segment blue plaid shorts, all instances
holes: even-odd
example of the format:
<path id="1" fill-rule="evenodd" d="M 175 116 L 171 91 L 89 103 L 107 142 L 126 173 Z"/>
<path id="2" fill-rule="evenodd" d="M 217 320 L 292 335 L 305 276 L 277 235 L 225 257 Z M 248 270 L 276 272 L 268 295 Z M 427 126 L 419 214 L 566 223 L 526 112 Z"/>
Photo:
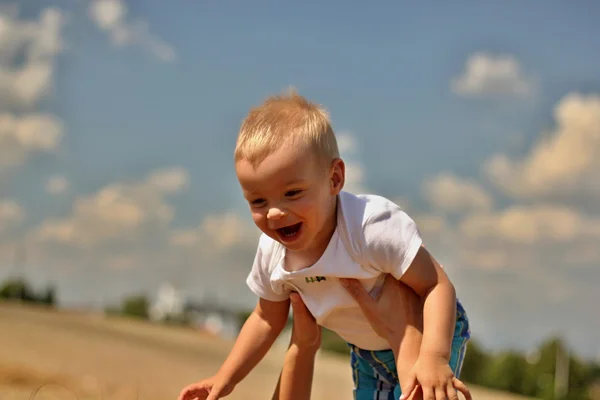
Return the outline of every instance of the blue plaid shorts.
<path id="1" fill-rule="evenodd" d="M 401 390 L 396 368 L 396 362 L 392 350 L 373 351 L 361 349 L 349 343 L 351 350 L 351 361 L 354 385 L 354 400 L 398 400 L 401 394 Z M 457 300 L 457 316 L 452 345 L 450 365 L 456 377 L 459 377 L 466 352 L 467 343 L 470 338 L 469 320 L 461 303 Z"/>

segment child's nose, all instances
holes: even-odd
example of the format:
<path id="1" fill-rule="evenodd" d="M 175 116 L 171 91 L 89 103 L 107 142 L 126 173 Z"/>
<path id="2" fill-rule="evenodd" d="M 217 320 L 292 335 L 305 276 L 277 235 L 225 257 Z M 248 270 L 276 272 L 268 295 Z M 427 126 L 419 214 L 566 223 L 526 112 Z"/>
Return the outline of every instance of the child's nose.
<path id="1" fill-rule="evenodd" d="M 285 212 L 278 208 L 270 208 L 267 214 L 267 218 L 270 219 L 279 219 L 285 216 L 286 215 Z"/>

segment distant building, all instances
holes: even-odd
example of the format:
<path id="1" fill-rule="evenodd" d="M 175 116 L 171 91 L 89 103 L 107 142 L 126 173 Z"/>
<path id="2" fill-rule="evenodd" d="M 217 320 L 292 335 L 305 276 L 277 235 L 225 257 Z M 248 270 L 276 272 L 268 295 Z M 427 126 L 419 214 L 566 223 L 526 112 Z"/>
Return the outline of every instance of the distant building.
<path id="1" fill-rule="evenodd" d="M 231 309 L 211 303 L 197 303 L 187 302 L 185 308 L 185 312 L 187 319 L 191 324 L 212 334 L 231 339 L 237 337 L 241 329 L 240 313 Z"/>
<path id="2" fill-rule="evenodd" d="M 176 319 L 180 318 L 184 315 L 185 305 L 185 295 L 170 284 L 164 284 L 159 288 L 155 302 L 149 307 L 149 316 L 152 321 L 164 321 L 170 319 Z"/>
<path id="3" fill-rule="evenodd" d="M 151 305 L 149 309 L 149 315 L 151 320 L 159 322 L 170 321 L 186 321 L 193 326 L 215 335 L 227 338 L 236 338 L 241 328 L 240 314 L 238 311 L 218 305 L 216 302 L 208 300 L 194 302 L 187 299 L 185 294 L 170 284 L 166 283 L 159 288 L 155 301 Z"/>

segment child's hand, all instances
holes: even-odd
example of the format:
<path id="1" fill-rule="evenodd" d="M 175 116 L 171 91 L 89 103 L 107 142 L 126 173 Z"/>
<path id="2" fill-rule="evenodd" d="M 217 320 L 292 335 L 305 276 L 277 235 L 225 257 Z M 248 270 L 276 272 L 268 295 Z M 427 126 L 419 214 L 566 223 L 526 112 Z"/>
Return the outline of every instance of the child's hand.
<path id="1" fill-rule="evenodd" d="M 178 400 L 215 400 L 226 396 L 232 392 L 234 386 L 229 383 L 217 375 L 187 386 L 180 393 Z"/>
<path id="2" fill-rule="evenodd" d="M 459 400 L 457 390 L 461 391 L 469 399 L 471 398 L 468 390 L 464 384 L 454 376 L 447 359 L 438 355 L 426 354 L 421 354 L 412 369 L 410 378 L 407 383 L 402 385 L 402 395 L 399 400 L 406 400 L 418 384 L 420 384 L 424 400 Z"/>

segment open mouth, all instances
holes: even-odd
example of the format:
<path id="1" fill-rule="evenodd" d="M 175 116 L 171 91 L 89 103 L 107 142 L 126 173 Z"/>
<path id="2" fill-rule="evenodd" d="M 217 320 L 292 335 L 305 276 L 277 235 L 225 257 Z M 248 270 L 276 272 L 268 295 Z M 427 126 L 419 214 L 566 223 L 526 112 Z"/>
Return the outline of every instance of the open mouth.
<path id="1" fill-rule="evenodd" d="M 302 222 L 296 224 L 277 229 L 276 231 L 282 240 L 287 241 L 295 239 L 299 234 L 302 226 Z"/>

